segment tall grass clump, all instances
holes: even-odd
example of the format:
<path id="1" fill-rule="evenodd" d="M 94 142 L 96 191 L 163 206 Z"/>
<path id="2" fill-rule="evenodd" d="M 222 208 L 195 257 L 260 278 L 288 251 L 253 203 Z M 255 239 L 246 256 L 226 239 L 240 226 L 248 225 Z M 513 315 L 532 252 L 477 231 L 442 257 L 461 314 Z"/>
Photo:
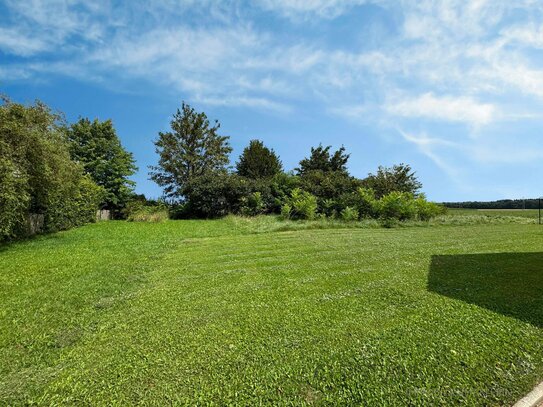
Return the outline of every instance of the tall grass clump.
<path id="1" fill-rule="evenodd" d="M 125 211 L 125 215 L 127 220 L 133 222 L 161 222 L 169 219 L 169 215 L 167 206 L 161 202 L 154 204 L 150 205 L 146 205 L 139 202 L 132 202 L 127 205 Z"/>

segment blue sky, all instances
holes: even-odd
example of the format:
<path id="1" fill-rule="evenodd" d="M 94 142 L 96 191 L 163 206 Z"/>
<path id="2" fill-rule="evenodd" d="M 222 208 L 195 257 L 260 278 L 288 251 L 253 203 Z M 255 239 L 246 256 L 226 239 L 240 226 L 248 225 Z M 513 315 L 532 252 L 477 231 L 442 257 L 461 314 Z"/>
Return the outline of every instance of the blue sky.
<path id="1" fill-rule="evenodd" d="M 0 91 L 23 103 L 39 99 L 65 113 L 70 122 L 81 116 L 113 120 L 124 145 L 138 159 L 137 191 L 156 198 L 162 191 L 147 178 L 147 166 L 157 163 L 152 142 L 160 131 L 168 130 L 170 117 L 183 100 L 221 122 L 223 134 L 231 136 L 233 162 L 250 139 L 259 138 L 280 155 L 286 169 L 293 169 L 315 144 L 344 145 L 351 154 L 349 166 L 352 174 L 361 177 L 383 165 L 406 162 L 416 170 L 430 199 L 439 201 L 484 200 L 514 197 L 535 197 L 543 194 L 543 2 L 527 0 L 420 1 L 354 0 L 265 0 L 243 1 L 170 0 L 156 1 L 0 0 Z"/>

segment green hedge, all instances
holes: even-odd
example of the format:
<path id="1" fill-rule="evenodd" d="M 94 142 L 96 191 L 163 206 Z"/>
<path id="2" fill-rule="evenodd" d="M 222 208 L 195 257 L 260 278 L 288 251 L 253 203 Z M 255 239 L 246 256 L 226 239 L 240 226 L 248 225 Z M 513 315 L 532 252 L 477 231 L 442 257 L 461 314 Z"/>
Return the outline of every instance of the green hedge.
<path id="1" fill-rule="evenodd" d="M 53 112 L 44 104 L 37 102 L 33 105 L 27 106 L 4 100 L 0 107 L 0 194 L 0 241 L 23 237 L 29 234 L 28 221 L 31 214 L 42 214 L 44 219 L 43 231 L 48 232 L 69 228 L 93 221 L 104 190 L 84 174 L 82 167 L 70 159 L 68 144 L 63 131 L 61 117 Z"/>

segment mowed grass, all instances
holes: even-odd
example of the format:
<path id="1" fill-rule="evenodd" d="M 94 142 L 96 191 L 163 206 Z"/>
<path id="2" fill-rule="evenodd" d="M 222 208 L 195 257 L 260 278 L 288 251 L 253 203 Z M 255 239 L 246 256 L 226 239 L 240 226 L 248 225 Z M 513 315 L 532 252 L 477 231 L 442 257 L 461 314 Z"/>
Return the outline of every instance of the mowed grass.
<path id="1" fill-rule="evenodd" d="M 211 221 L 171 221 L 160 223 L 105 222 L 0 248 L 0 404 L 77 405 L 265 405 L 510 405 L 543 378 L 543 229 L 537 225 L 511 224 L 452 226 L 286 230 L 278 220 L 267 216 L 253 221 L 233 218 Z"/>

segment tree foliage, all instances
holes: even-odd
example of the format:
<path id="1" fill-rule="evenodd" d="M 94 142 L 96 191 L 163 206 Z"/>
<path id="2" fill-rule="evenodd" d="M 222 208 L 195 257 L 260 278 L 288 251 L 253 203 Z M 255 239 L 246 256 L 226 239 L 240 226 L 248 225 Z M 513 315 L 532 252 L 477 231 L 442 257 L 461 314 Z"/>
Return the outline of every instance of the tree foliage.
<path id="1" fill-rule="evenodd" d="M 298 188 L 294 188 L 282 208 L 282 216 L 294 219 L 305 219 L 310 220 L 315 217 L 317 209 L 317 200 L 315 196 Z"/>
<path id="2" fill-rule="evenodd" d="M 175 217 L 217 217 L 232 213 L 247 215 L 256 215 L 262 213 L 280 213 L 284 218 L 303 219 L 326 216 L 351 220 L 366 218 L 407 220 L 412 218 L 427 219 L 439 212 L 439 208 L 427 202 L 423 196 L 416 197 L 421 185 L 410 166 L 402 164 L 390 168 L 380 167 L 375 175 L 371 174 L 364 180 L 351 176 L 347 169 L 349 155 L 343 146 L 334 151 L 328 146 L 313 147 L 309 156 L 301 160 L 295 173 L 284 173 L 278 156 L 258 140 L 252 140 L 240 156 L 234 174 L 227 169 L 228 155 L 231 151 L 227 137 L 218 135 L 219 125 L 210 126 L 207 117 L 183 103 L 171 122 L 172 132 L 160 133 L 156 145 L 160 158 L 158 166 L 152 168 L 151 177 L 165 189 L 166 196 L 178 201 L 173 213 Z"/>
<path id="3" fill-rule="evenodd" d="M 313 170 L 300 177 L 300 182 L 301 188 L 316 196 L 319 200 L 320 205 L 321 201 L 327 199 L 336 199 L 344 194 L 355 191 L 361 184 L 361 182 L 355 178 L 342 171 L 331 171 L 325 172 L 321 170 Z"/>
<path id="4" fill-rule="evenodd" d="M 47 106 L 40 102 L 27 106 L 4 99 L 3 103 L 0 107 L 0 186 L 0 240 L 24 236 L 28 231 L 28 220 L 31 213 L 43 215 L 45 232 L 69 228 L 94 220 L 97 207 L 104 191 L 85 175 L 81 166 L 70 159 L 67 140 L 63 131 L 63 121 L 61 115 L 52 112 Z"/>
<path id="5" fill-rule="evenodd" d="M 249 197 L 252 191 L 251 184 L 248 180 L 235 174 L 228 173 L 226 170 L 217 170 L 215 171 L 209 171 L 198 177 L 193 178 L 186 186 L 186 193 L 189 198 L 186 203 L 187 207 L 187 213 L 191 216 L 207 218 L 212 218 L 224 216 L 230 213 L 240 213 L 244 202 L 244 197 Z"/>
<path id="6" fill-rule="evenodd" d="M 87 118 L 81 118 L 80 120 L 68 127 L 66 132 L 70 145 L 70 153 L 73 160 L 79 162 L 83 167 L 85 171 L 96 183 L 104 188 L 105 192 L 101 206 L 106 209 L 119 210 L 123 208 L 133 192 L 134 182 L 127 178 L 134 174 L 137 168 L 132 154 L 126 151 L 121 144 L 111 120 L 101 122 L 97 119 L 91 121 Z"/>
<path id="7" fill-rule="evenodd" d="M 229 161 L 229 154 L 232 150 L 228 141 L 229 137 L 218 135 L 220 124 L 216 121 L 212 127 L 205 113 L 196 111 L 183 101 L 181 108 L 176 111 L 171 122 L 171 132 L 160 132 L 158 138 L 155 142 L 156 151 L 159 155 L 159 165 L 151 167 L 150 177 L 160 186 L 164 188 L 165 195 L 176 200 L 190 199 L 187 187 L 194 183 L 196 179 L 210 173 L 224 170 Z"/>
<path id="8" fill-rule="evenodd" d="M 238 175 L 253 179 L 270 178 L 276 175 L 282 171 L 282 164 L 278 157 L 273 150 L 266 147 L 261 140 L 251 140 L 249 146 L 246 147 L 240 157 L 236 167 Z"/>
<path id="9" fill-rule="evenodd" d="M 324 147 L 320 144 L 317 148 L 312 146 L 310 156 L 301 160 L 297 169 L 298 175 L 303 176 L 313 171 L 332 172 L 339 172 L 348 174 L 346 166 L 350 155 L 345 153 L 345 147 L 341 147 L 333 153 L 330 152 L 331 146 Z"/>
<path id="10" fill-rule="evenodd" d="M 415 173 L 409 165 L 401 163 L 390 168 L 381 166 L 380 165 L 376 174 L 369 174 L 367 178 L 364 181 L 365 186 L 372 189 L 375 193 L 378 199 L 395 191 L 400 192 L 410 193 L 416 196 L 422 185 L 417 178 Z"/>
<path id="11" fill-rule="evenodd" d="M 358 180 L 350 176 L 346 167 L 349 157 L 343 146 L 334 152 L 331 152 L 331 146 L 324 147 L 321 144 L 317 147 L 312 147 L 310 156 L 300 161 L 297 171 L 300 178 L 300 187 L 316 197 L 319 211 L 323 213 L 331 213 L 337 210 L 331 207 L 331 201 L 335 201 L 344 194 L 355 191 L 359 184 Z"/>

